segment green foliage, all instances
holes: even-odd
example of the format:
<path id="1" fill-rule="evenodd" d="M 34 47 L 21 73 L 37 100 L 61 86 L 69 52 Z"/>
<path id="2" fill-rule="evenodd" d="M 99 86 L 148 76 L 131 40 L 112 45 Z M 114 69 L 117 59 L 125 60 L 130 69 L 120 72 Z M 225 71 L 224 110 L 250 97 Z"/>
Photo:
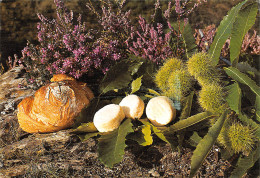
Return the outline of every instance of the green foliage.
<path id="1" fill-rule="evenodd" d="M 260 97 L 256 97 L 255 107 L 256 111 L 256 118 L 259 123 L 260 121 Z"/>
<path id="2" fill-rule="evenodd" d="M 193 35 L 194 33 L 194 32 L 191 27 L 189 23 L 187 23 L 184 27 L 184 29 L 182 33 L 182 37 L 183 43 L 185 47 L 185 50 L 187 58 L 191 57 L 193 53 L 195 53 L 197 50 L 197 45 L 195 44 L 195 40 Z"/>
<path id="3" fill-rule="evenodd" d="M 244 157 L 240 155 L 239 159 L 238 159 L 236 167 L 231 174 L 230 178 L 232 178 L 243 177 L 250 168 L 253 167 L 257 160 L 259 160 L 260 156 L 260 145 L 258 142 L 258 144 L 254 151 L 251 152 L 248 156 Z"/>
<path id="4" fill-rule="evenodd" d="M 196 147 L 202 139 L 198 134 L 198 132 L 193 132 L 193 135 L 189 138 L 189 142 L 192 146 Z"/>
<path id="5" fill-rule="evenodd" d="M 219 82 L 220 80 L 219 74 L 217 70 L 213 64 L 213 62 L 207 53 L 201 52 L 193 55 L 187 62 L 187 67 L 188 71 L 191 75 L 195 77 L 195 78 L 201 85 L 205 84 L 206 85 L 209 83 L 215 82 Z"/>
<path id="6" fill-rule="evenodd" d="M 228 67 L 230 68 L 224 68 L 224 69 L 227 74 L 228 75 L 235 80 L 250 87 L 251 90 L 259 97 L 260 97 L 260 90 L 259 86 L 257 86 L 255 82 L 246 75 L 241 72 L 236 68 L 232 67 Z"/>
<path id="7" fill-rule="evenodd" d="M 225 110 L 225 103 L 224 96 L 223 87 L 216 83 L 212 83 L 211 85 L 210 83 L 207 85 L 203 85 L 203 86 L 199 94 L 199 102 L 201 106 L 204 110 L 209 111 L 213 113 L 220 114 Z"/>
<path id="8" fill-rule="evenodd" d="M 140 77 L 134 80 L 131 84 L 131 91 L 132 89 L 131 94 L 134 93 L 139 90 L 142 84 L 142 78 L 143 76 Z"/>
<path id="9" fill-rule="evenodd" d="M 209 112 L 204 112 L 188 117 L 187 119 L 181 120 L 174 124 L 169 127 L 168 129 L 163 131 L 165 135 L 170 134 L 173 132 L 175 132 L 186 128 L 191 126 L 204 120 L 207 119 L 214 117 L 216 117 Z"/>
<path id="10" fill-rule="evenodd" d="M 227 16 L 224 17 L 217 29 L 217 32 L 213 42 L 210 47 L 209 51 L 208 51 L 213 63 L 212 63 L 214 66 L 218 64 L 219 59 L 222 47 L 230 35 L 231 35 L 233 24 L 235 21 L 237 16 L 240 9 L 247 1 L 248 0 L 245 0 L 234 7 L 229 11 Z"/>
<path id="11" fill-rule="evenodd" d="M 103 164 L 104 164 L 109 167 L 113 167 L 113 165 L 120 162 L 123 158 L 124 154 L 124 150 L 126 146 L 125 142 L 127 134 L 128 134 L 134 131 L 132 127 L 131 119 L 126 119 L 119 127 L 119 128 L 114 131 L 107 133 L 103 133 L 99 139 L 98 148 L 99 158 Z"/>
<path id="12" fill-rule="evenodd" d="M 257 1 L 252 3 L 248 4 L 243 8 L 239 11 L 236 19 L 233 25 L 233 28 L 231 33 L 230 48 L 230 60 L 233 66 L 234 66 L 237 64 L 241 46 L 245 35 L 252 26 L 254 25 L 258 9 Z"/>
<path id="13" fill-rule="evenodd" d="M 73 133 L 79 133 L 92 132 L 96 132 L 98 131 L 95 126 L 93 122 L 89 122 L 87 123 L 82 123 L 80 126 L 73 130 Z"/>
<path id="14" fill-rule="evenodd" d="M 191 169 L 190 176 L 188 177 L 193 177 L 202 164 L 204 160 L 207 156 L 209 152 L 216 140 L 221 130 L 227 114 L 227 111 L 225 111 L 220 117 L 217 121 L 209 130 L 206 136 L 200 141 L 195 150 L 191 159 Z"/>
<path id="15" fill-rule="evenodd" d="M 122 61 L 118 63 L 112 67 L 110 69 L 105 76 L 100 86 L 100 92 L 104 94 L 109 91 L 116 89 L 121 89 L 127 87 L 129 83 L 132 79 L 132 75 L 134 75 L 138 70 L 143 63 L 143 61 L 139 61 L 133 60 L 135 61 L 127 60 L 122 60 Z"/>
<path id="16" fill-rule="evenodd" d="M 184 106 L 181 113 L 180 120 L 186 119 L 190 116 L 192 104 L 194 93 L 194 91 L 193 91 L 184 99 L 183 103 L 183 107 Z"/>
<path id="17" fill-rule="evenodd" d="M 227 102 L 230 108 L 238 114 L 240 114 L 241 110 L 241 102 L 242 92 L 240 88 L 238 83 L 236 81 L 235 83 L 224 88 L 226 89 L 228 94 L 227 95 L 225 99 Z"/>
<path id="18" fill-rule="evenodd" d="M 138 128 L 138 131 L 128 136 L 127 138 L 130 139 L 137 141 L 139 145 L 143 146 L 147 146 L 152 144 L 153 143 L 153 139 L 151 133 L 152 133 L 151 126 L 150 124 L 145 124 L 147 125 L 143 125 Z"/>
<path id="19" fill-rule="evenodd" d="M 93 132 L 91 133 L 90 133 L 79 135 L 78 136 L 82 142 L 83 142 L 89 139 L 90 138 L 95 137 L 99 135 L 99 132 Z"/>

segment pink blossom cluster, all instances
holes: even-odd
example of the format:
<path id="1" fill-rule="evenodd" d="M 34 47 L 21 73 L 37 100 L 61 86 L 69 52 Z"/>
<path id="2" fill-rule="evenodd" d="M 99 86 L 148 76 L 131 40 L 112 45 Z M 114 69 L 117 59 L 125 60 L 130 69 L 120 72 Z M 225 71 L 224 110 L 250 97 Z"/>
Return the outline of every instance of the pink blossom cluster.
<path id="1" fill-rule="evenodd" d="M 139 22 L 138 20 L 139 26 L 140 28 L 136 30 L 132 27 L 129 39 L 127 41 L 126 40 L 129 51 L 135 55 L 143 58 L 148 59 L 158 64 L 159 64 L 164 60 L 173 54 L 171 49 L 169 45 L 169 43 L 171 32 L 164 34 L 163 29 L 163 25 L 159 23 L 158 22 L 156 28 L 152 25 L 147 23 L 145 19 L 140 16 L 139 17 Z"/>

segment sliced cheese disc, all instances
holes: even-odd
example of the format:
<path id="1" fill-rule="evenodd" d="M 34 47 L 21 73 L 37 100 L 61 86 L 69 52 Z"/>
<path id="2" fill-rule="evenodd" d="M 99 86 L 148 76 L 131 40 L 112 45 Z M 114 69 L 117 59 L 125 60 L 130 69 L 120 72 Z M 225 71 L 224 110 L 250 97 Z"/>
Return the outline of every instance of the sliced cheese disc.
<path id="1" fill-rule="evenodd" d="M 162 126 L 166 125 L 172 121 L 176 116 L 176 110 L 175 110 L 173 102 L 168 97 L 164 96 L 159 96 L 151 99 L 148 103 L 146 109 L 146 115 L 153 125 L 158 126 Z"/>
<path id="2" fill-rule="evenodd" d="M 123 99 L 119 104 L 122 108 L 124 112 L 126 117 L 128 118 L 135 119 L 137 118 L 138 120 L 143 115 L 144 107 L 144 103 L 142 99 L 136 95 L 132 95 L 134 94 L 130 95 L 129 95 L 124 98 Z"/>
<path id="3" fill-rule="evenodd" d="M 112 131 L 118 128 L 120 124 L 125 117 L 125 115 L 122 108 L 118 105 L 114 104 L 110 104 L 105 106 L 96 112 L 94 116 L 93 122 L 95 126 L 99 132 L 107 132 Z"/>

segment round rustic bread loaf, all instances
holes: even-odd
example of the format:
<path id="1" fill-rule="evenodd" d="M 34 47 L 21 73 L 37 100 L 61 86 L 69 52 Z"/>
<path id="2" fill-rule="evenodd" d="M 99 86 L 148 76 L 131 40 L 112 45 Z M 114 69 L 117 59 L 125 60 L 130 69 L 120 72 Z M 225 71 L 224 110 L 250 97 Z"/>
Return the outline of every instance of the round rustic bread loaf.
<path id="1" fill-rule="evenodd" d="M 59 130 L 67 128 L 73 125 L 76 117 L 81 111 L 85 107 L 90 103 L 90 101 L 94 96 L 91 90 L 87 87 L 85 83 L 78 82 L 72 78 L 63 74 L 54 75 L 54 76 L 51 80 L 52 82 L 42 87 L 36 91 L 35 95 L 24 99 L 18 106 L 18 120 L 21 128 L 25 131 L 31 133 L 42 133 L 59 131 Z"/>

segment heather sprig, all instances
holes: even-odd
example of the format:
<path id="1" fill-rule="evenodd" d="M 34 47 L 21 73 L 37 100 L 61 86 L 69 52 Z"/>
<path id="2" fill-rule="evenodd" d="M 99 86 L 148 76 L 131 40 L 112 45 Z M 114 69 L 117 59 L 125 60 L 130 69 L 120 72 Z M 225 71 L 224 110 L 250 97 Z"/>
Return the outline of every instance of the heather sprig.
<path id="1" fill-rule="evenodd" d="M 156 27 L 146 22 L 146 21 L 143 17 L 139 16 L 139 22 L 138 20 L 139 28 L 135 30 L 134 28 L 131 29 L 131 33 L 129 39 L 127 40 L 127 44 L 129 51 L 135 55 L 152 61 L 158 64 L 161 64 L 163 60 L 167 58 L 172 56 L 172 51 L 170 47 L 169 46 L 169 41 L 171 32 L 169 32 L 165 34 L 163 30 L 163 25 L 159 23 L 158 22 Z"/>

